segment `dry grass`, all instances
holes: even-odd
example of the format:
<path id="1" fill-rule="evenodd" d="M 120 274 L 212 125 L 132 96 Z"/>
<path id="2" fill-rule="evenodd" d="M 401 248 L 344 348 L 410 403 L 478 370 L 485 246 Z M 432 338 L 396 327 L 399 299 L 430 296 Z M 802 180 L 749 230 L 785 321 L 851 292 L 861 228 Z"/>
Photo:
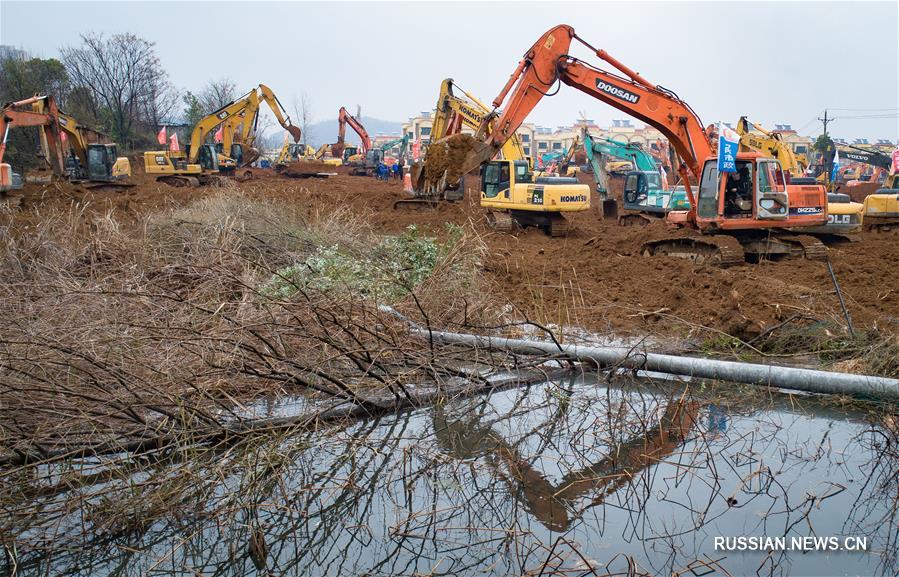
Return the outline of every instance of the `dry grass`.
<path id="1" fill-rule="evenodd" d="M 0 272 L 5 280 L 0 292 L 4 307 L 0 331 L 0 460 L 35 460 L 87 447 L 106 450 L 163 437 L 180 437 L 194 431 L 215 431 L 224 421 L 236 419 L 241 407 L 257 398 L 309 392 L 359 401 L 359 394 L 397 393 L 420 366 L 432 371 L 433 358 L 378 315 L 375 303 L 349 286 L 333 285 L 322 291 L 278 274 L 286 267 L 304 263 L 322 247 L 338 247 L 346 255 L 369 254 L 382 240 L 361 219 L 341 210 L 248 200 L 231 189 L 187 207 L 151 214 L 127 226 L 113 213 L 96 215 L 75 204 L 68 210 L 18 218 L 0 232 Z M 453 244 L 442 249 L 438 259 L 417 286 L 406 285 L 393 304 L 417 317 L 436 322 L 496 322 L 495 309 L 479 289 L 480 240 L 461 231 Z M 294 286 L 276 299 L 262 289 L 274 279 Z M 409 283 L 400 271 L 391 277 L 381 270 L 381 282 Z"/>

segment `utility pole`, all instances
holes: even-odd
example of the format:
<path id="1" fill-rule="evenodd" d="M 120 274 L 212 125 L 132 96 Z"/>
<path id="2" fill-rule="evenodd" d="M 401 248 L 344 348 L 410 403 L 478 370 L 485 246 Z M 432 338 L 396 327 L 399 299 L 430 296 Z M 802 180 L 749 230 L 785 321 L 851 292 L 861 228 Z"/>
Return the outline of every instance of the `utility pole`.
<path id="1" fill-rule="evenodd" d="M 829 122 L 833 122 L 835 120 L 832 118 L 828 118 L 828 113 L 827 109 L 825 109 L 824 116 L 823 118 L 818 118 L 819 121 L 822 121 L 823 125 L 823 133 L 826 137 L 827 135 L 827 126 Z"/>
<path id="2" fill-rule="evenodd" d="M 833 162 L 826 160 L 827 156 L 825 151 L 824 162 L 824 168 L 826 172 L 826 181 L 828 185 L 828 191 L 829 189 L 833 167 Z M 833 122 L 834 118 L 828 118 L 828 111 L 825 109 L 823 118 L 819 118 L 817 119 L 823 123 L 823 136 L 829 140 L 829 137 L 827 131 L 827 127 L 828 123 Z"/>

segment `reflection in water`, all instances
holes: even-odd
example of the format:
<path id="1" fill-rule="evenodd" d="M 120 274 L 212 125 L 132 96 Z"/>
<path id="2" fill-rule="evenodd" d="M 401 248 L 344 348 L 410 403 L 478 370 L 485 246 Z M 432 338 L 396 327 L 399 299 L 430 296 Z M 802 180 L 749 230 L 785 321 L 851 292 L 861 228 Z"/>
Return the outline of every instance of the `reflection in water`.
<path id="1" fill-rule="evenodd" d="M 716 399 L 714 405 L 685 391 L 663 393 L 628 383 L 620 389 L 591 381 L 549 384 L 471 399 L 312 434 L 193 451 L 106 471 L 46 470 L 48 477 L 4 485 L 5 492 L 21 491 L 22 507 L 0 515 L 0 534 L 7 550 L 15 550 L 17 575 L 537 575 L 723 573 L 784 575 L 841 573 L 891 575 L 897 571 L 896 506 L 898 496 L 896 433 L 876 423 L 791 400 L 783 406 L 743 407 Z M 715 553 L 711 541 L 716 535 L 868 536 L 869 554 Z"/>
<path id="2" fill-rule="evenodd" d="M 698 404 L 679 399 L 668 404 L 657 425 L 626 442 L 613 445 L 610 452 L 594 463 L 567 473 L 555 484 L 549 480 L 500 435 L 489 426 L 481 424 L 482 412 L 466 412 L 456 419 L 448 419 L 444 405 L 433 408 L 433 423 L 435 435 L 441 447 L 454 457 L 461 459 L 484 456 L 494 468 L 503 470 L 512 490 L 522 494 L 527 504 L 527 509 L 549 530 L 562 532 L 570 527 L 569 509 L 572 503 L 589 492 L 594 492 L 593 503 L 600 504 L 605 496 L 614 492 L 640 471 L 666 457 L 686 438 L 697 417 Z"/>

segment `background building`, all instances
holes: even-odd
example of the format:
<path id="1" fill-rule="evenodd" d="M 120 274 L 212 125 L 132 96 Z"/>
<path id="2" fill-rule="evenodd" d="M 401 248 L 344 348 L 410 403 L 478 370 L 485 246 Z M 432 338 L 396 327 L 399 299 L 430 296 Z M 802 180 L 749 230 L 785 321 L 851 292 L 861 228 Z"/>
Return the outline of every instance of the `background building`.
<path id="1" fill-rule="evenodd" d="M 525 155 L 532 156 L 555 152 L 565 152 L 575 139 L 579 138 L 583 128 L 587 127 L 591 134 L 615 139 L 623 142 L 640 144 L 646 147 L 657 139 L 663 138 L 660 132 L 650 127 L 637 127 L 628 119 L 614 120 L 611 127 L 599 127 L 592 119 L 582 119 L 569 126 L 559 126 L 554 128 L 536 125 L 531 123 L 523 123 L 517 130 Z M 419 140 L 424 150 L 430 142 L 431 130 L 433 122 L 432 112 L 423 112 L 411 118 L 402 126 L 403 134 L 409 134 L 412 141 Z M 474 134 L 474 130 L 463 126 L 462 132 L 466 134 Z"/>

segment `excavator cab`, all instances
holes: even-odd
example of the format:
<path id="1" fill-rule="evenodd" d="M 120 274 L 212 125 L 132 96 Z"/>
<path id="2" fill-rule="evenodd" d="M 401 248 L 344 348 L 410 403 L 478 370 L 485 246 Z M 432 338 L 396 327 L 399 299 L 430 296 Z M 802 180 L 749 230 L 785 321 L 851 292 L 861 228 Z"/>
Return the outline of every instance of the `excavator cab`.
<path id="1" fill-rule="evenodd" d="M 88 180 L 98 182 L 108 182 L 125 179 L 131 176 L 130 161 L 125 157 L 119 157 L 117 153 L 117 146 L 113 144 L 90 144 L 87 148 L 87 174 Z"/>
<path id="2" fill-rule="evenodd" d="M 649 186 L 647 174 L 643 172 L 636 171 L 632 171 L 627 174 L 625 182 L 624 192 L 625 208 L 635 208 L 639 207 L 640 203 L 648 197 Z"/>
<path id="3" fill-rule="evenodd" d="M 220 170 L 218 154 L 213 144 L 201 144 L 197 162 L 202 168 L 204 172 L 219 172 Z"/>
<path id="4" fill-rule="evenodd" d="M 706 160 L 699 187 L 697 215 L 700 220 L 711 221 L 720 219 L 731 220 L 785 220 L 793 213 L 797 216 L 803 215 L 812 216 L 822 214 L 824 209 L 819 202 L 822 196 L 817 186 L 809 186 L 810 191 L 797 190 L 795 194 L 802 206 L 797 206 L 791 212 L 791 199 L 787 187 L 785 174 L 777 160 L 749 153 L 750 158 L 736 160 L 736 171 L 719 175 L 716 159 Z"/>
<path id="5" fill-rule="evenodd" d="M 481 165 L 481 206 L 488 209 L 488 221 L 496 230 L 511 231 L 515 225 L 522 228 L 530 226 L 539 227 L 552 236 L 562 236 L 568 233 L 568 223 L 561 213 L 587 211 L 590 206 L 590 187 L 579 183 L 575 177 L 534 177 L 528 160 L 492 160 Z"/>

